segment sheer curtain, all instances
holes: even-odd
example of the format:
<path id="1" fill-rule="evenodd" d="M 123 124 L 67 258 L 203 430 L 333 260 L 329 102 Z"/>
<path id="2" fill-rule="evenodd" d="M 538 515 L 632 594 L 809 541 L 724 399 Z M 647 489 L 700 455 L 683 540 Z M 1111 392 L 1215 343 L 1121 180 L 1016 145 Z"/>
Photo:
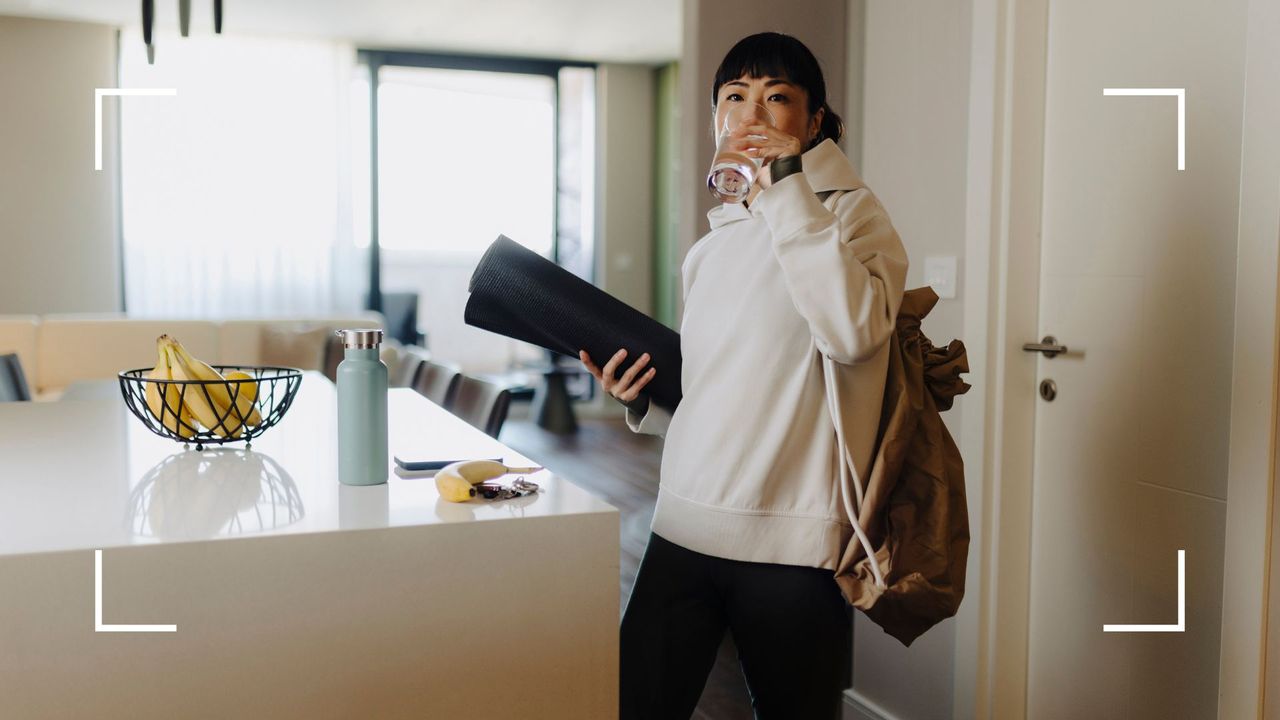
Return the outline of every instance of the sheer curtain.
<path id="1" fill-rule="evenodd" d="M 122 188 L 126 307 L 131 314 L 210 317 L 312 314 L 358 311 L 367 276 L 367 253 L 357 249 L 353 237 L 352 119 L 358 111 L 350 106 L 355 49 L 341 42 L 232 35 L 188 37 L 159 33 L 156 63 L 148 66 L 138 28 L 122 32 L 121 88 L 177 88 L 177 96 L 121 98 Z"/>

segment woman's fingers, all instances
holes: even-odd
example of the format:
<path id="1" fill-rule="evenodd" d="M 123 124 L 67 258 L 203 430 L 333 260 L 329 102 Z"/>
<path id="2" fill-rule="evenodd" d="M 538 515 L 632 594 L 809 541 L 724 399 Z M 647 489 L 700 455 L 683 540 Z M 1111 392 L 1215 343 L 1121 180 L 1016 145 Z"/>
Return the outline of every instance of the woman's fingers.
<path id="1" fill-rule="evenodd" d="M 761 157 L 767 154 L 771 148 L 782 147 L 771 144 L 770 142 L 748 137 L 732 141 L 730 148 L 735 151 L 741 152 L 752 157 Z"/>
<path id="2" fill-rule="evenodd" d="M 734 130 L 731 142 L 734 149 L 767 162 L 784 155 L 798 154 L 803 150 L 800 141 L 787 133 L 767 125 L 755 124 L 741 126 Z"/>
<path id="3" fill-rule="evenodd" d="M 605 365 L 601 371 L 606 382 L 606 389 L 608 389 L 610 384 L 613 382 L 619 365 L 623 359 L 625 359 L 627 353 L 625 349 L 619 349 L 610 359 Z"/>
<path id="4" fill-rule="evenodd" d="M 602 380 L 602 375 L 601 371 L 592 361 L 588 353 L 584 350 L 580 350 L 579 355 L 580 360 L 593 377 L 598 381 Z"/>
<path id="5" fill-rule="evenodd" d="M 626 392 L 619 395 L 618 399 L 624 402 L 630 402 L 634 400 L 638 397 L 640 391 L 652 380 L 656 373 L 656 368 L 650 367 L 645 373 L 641 375 L 635 383 L 628 388 Z"/>
<path id="6" fill-rule="evenodd" d="M 647 353 L 642 354 L 620 377 L 615 377 L 620 365 L 628 355 L 626 349 L 619 349 L 602 368 L 597 368 L 585 350 L 579 350 L 579 358 L 587 369 L 600 383 L 606 392 L 617 399 L 628 402 L 636 398 L 639 391 L 651 380 L 655 373 L 653 368 L 644 369 L 652 357 Z"/>
<path id="7" fill-rule="evenodd" d="M 619 391 L 625 391 L 631 384 L 649 361 L 650 357 L 648 353 L 644 353 L 637 360 L 623 375 L 618 381 Z"/>

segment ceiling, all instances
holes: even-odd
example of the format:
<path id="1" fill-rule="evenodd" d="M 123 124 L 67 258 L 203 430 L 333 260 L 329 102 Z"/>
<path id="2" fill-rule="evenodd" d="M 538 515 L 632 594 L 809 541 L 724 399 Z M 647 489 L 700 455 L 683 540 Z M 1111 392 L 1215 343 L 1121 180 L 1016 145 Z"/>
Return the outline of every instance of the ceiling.
<path id="1" fill-rule="evenodd" d="M 284 34 L 348 39 L 361 47 L 507 55 L 615 62 L 660 63 L 676 59 L 680 54 L 682 0 L 369 0 L 224 0 L 224 33 Z M 0 0 L 0 14 L 87 21 L 115 25 L 140 24 L 141 0 Z M 192 32 L 212 32 L 212 0 L 192 0 Z M 157 26 L 176 29 L 178 0 L 155 0 Z"/>

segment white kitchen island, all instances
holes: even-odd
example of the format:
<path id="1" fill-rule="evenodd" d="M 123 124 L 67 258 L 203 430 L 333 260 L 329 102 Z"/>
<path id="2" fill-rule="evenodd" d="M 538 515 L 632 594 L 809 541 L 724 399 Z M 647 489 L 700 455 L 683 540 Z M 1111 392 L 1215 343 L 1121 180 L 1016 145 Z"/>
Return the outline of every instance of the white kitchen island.
<path id="1" fill-rule="evenodd" d="M 343 487 L 336 478 L 336 393 L 325 377 L 308 372 L 293 408 L 246 451 L 242 442 L 200 452 L 151 434 L 126 408 L 118 394 L 46 403 L 0 403 L 0 718 L 385 718 L 598 720 L 616 716 L 619 591 L 618 511 L 550 471 L 527 476 L 542 488 L 530 497 L 456 504 L 440 500 L 431 477 L 401 477 L 389 471 L 387 485 Z M 390 391 L 390 453 L 422 459 L 502 457 L 510 464 L 535 464 L 409 390 Z M 101 549 L 101 622 L 105 625 L 176 625 L 175 632 L 104 632 L 95 625 L 95 555 Z"/>

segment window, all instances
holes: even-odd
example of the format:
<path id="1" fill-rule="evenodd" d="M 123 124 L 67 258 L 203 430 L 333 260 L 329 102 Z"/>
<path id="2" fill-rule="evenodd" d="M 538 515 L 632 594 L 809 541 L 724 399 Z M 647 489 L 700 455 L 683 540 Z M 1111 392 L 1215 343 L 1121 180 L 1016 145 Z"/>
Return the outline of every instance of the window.
<path id="1" fill-rule="evenodd" d="M 372 168 L 371 147 L 377 147 L 376 178 L 365 173 L 366 190 L 357 189 L 356 217 L 366 219 L 372 231 L 356 234 L 357 245 L 369 248 L 377 264 L 367 283 L 381 293 L 415 293 L 418 298 L 418 321 L 433 355 L 476 373 L 501 373 L 525 362 L 545 360 L 543 350 L 464 325 L 463 316 L 469 278 L 482 252 L 501 233 L 589 279 L 593 276 L 594 68 L 550 62 L 362 51 L 365 81 L 353 85 L 354 105 L 362 103 L 368 108 L 356 139 L 357 162 Z M 376 115 L 376 130 L 368 122 Z"/>
<path id="2" fill-rule="evenodd" d="M 552 255 L 555 184 L 555 79 L 548 76 L 446 69 L 383 66 L 379 73 L 379 241 L 384 251 L 479 254 L 501 233 L 544 255 Z"/>

